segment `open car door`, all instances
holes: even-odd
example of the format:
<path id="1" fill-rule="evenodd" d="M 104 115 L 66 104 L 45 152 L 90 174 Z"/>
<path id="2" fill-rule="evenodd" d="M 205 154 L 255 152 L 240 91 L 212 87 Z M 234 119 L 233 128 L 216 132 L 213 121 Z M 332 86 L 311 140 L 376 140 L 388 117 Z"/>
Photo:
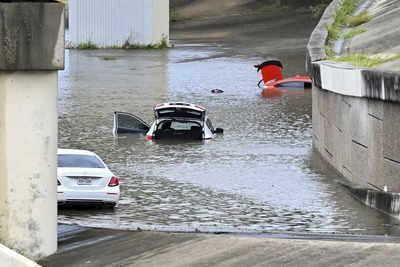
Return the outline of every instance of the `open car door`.
<path id="1" fill-rule="evenodd" d="M 145 122 L 143 120 L 132 114 L 124 112 L 114 112 L 114 125 L 113 132 L 114 134 L 125 133 L 146 133 L 150 128 L 150 126 Z"/>
<path id="2" fill-rule="evenodd" d="M 256 68 L 258 73 L 261 69 L 262 76 L 262 80 L 258 83 L 259 88 L 261 82 L 264 81 L 264 84 L 270 82 L 277 80 L 282 80 L 283 76 L 282 72 L 283 66 L 281 62 L 277 60 L 269 60 L 259 64 L 253 66 Z"/>

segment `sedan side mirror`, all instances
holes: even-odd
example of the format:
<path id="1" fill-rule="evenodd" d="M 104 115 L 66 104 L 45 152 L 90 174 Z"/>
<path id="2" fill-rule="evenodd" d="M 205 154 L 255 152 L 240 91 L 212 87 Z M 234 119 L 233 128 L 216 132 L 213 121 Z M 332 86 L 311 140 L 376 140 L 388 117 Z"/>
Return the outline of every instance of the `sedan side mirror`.
<path id="1" fill-rule="evenodd" d="M 223 134 L 224 130 L 221 128 L 216 128 L 214 131 L 214 133 L 219 134 Z"/>

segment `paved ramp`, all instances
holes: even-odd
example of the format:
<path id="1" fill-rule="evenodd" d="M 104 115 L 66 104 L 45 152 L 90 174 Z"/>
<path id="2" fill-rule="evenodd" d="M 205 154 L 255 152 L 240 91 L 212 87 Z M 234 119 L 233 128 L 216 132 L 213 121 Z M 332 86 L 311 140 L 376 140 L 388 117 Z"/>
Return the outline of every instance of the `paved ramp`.
<path id="1" fill-rule="evenodd" d="M 261 236 L 221 235 L 186 233 L 143 232 L 98 229 L 75 226 L 59 225 L 59 248 L 58 253 L 39 262 L 43 266 L 85 266 L 89 267 L 110 266 L 350 266 L 397 266 L 400 261 L 400 238 L 365 236 L 305 235 L 292 235 L 274 234 Z"/>

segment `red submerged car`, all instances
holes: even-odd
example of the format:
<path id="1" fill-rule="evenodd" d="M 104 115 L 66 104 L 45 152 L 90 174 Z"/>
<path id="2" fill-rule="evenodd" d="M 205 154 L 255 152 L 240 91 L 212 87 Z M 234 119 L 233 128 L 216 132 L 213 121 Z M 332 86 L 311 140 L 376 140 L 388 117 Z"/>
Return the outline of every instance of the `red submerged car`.
<path id="1" fill-rule="evenodd" d="M 282 63 L 278 60 L 270 60 L 264 62 L 260 64 L 254 65 L 258 73 L 261 69 L 262 77 L 257 86 L 263 89 L 262 94 L 264 97 L 276 96 L 280 95 L 285 89 L 312 89 L 312 82 L 310 77 L 297 75 L 294 77 L 287 78 L 283 78 L 282 71 L 283 67 Z M 261 85 L 262 81 L 265 84 Z"/>

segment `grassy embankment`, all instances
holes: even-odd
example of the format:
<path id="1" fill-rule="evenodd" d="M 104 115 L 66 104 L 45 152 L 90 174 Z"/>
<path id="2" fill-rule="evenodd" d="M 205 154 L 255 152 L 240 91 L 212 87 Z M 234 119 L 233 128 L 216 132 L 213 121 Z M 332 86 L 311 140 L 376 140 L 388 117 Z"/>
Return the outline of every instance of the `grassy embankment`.
<path id="1" fill-rule="evenodd" d="M 400 58 L 400 54 L 399 54 L 392 56 L 387 57 L 370 55 L 360 54 L 347 54 L 337 58 L 333 59 L 334 61 L 341 62 L 345 62 L 350 64 L 354 66 L 365 67 L 375 67 L 387 62 L 389 62 Z"/>
<path id="2" fill-rule="evenodd" d="M 338 39 L 340 35 L 341 30 L 346 26 L 351 27 L 355 27 L 367 22 L 372 18 L 369 16 L 367 11 L 361 13 L 357 16 L 351 16 L 355 9 L 357 4 L 358 4 L 359 0 L 344 0 L 339 8 L 337 9 L 334 22 L 329 26 L 327 27 L 328 33 L 328 41 L 334 41 Z"/>
<path id="3" fill-rule="evenodd" d="M 363 27 L 357 27 L 371 20 L 372 16 L 365 11 L 356 16 L 351 16 L 355 9 L 359 1 L 360 0 L 344 0 L 336 12 L 334 23 L 327 28 L 328 32 L 328 42 L 334 42 L 340 37 L 341 31 L 344 27 L 349 27 L 354 28 L 342 36 L 343 38 L 347 39 L 363 33 L 367 31 L 367 28 Z M 334 50 L 329 46 L 325 47 L 328 59 L 338 62 L 346 62 L 352 65 L 362 67 L 374 67 L 400 58 L 400 54 L 392 56 L 366 55 L 368 54 L 347 54 L 339 56 L 335 55 Z"/>
<path id="4" fill-rule="evenodd" d="M 284 12 L 289 10 L 289 6 L 285 5 L 268 5 L 264 6 L 261 10 L 264 12 Z"/>
<path id="5" fill-rule="evenodd" d="M 169 11 L 170 15 L 169 13 L 170 22 L 176 22 L 181 21 L 186 19 L 188 18 L 183 17 L 176 8 L 170 8 L 170 13 Z"/>
<path id="6" fill-rule="evenodd" d="M 296 7 L 294 8 L 288 5 L 284 4 L 272 4 L 266 5 L 261 8 L 261 11 L 266 12 L 272 13 L 275 12 L 286 12 L 291 10 L 295 10 L 297 12 L 301 12 L 310 11 L 313 18 L 317 19 L 320 18 L 326 8 L 329 4 L 331 0 L 320 0 L 318 1 L 314 1 L 314 4 L 309 6 L 304 5 L 300 7 Z"/>

